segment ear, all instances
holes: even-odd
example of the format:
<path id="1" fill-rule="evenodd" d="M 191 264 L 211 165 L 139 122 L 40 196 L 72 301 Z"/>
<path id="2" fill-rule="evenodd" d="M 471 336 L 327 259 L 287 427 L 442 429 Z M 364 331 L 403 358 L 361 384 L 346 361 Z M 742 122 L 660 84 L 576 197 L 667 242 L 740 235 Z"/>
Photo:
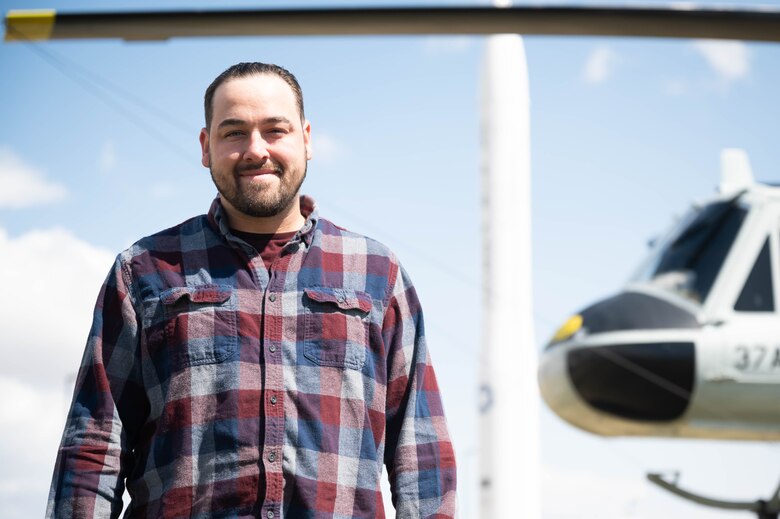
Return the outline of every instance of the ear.
<path id="1" fill-rule="evenodd" d="M 209 136 L 208 131 L 205 127 L 200 130 L 199 140 L 201 145 L 202 153 L 202 157 L 201 162 L 204 167 L 210 167 L 211 163 L 210 159 L 209 140 Z"/>
<path id="2" fill-rule="evenodd" d="M 312 158 L 311 135 L 311 125 L 309 121 L 305 119 L 303 126 L 304 143 L 306 152 L 306 157 L 308 161 Z"/>

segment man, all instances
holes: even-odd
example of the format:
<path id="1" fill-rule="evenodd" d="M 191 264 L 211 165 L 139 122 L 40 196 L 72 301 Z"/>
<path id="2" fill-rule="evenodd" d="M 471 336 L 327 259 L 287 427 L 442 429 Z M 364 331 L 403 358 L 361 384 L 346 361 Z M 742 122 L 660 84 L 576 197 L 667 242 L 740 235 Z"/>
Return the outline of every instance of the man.
<path id="1" fill-rule="evenodd" d="M 301 90 L 294 76 L 279 66 L 243 62 L 226 70 L 208 87 L 205 97 L 206 126 L 200 133 L 203 166 L 208 167 L 219 194 L 208 213 L 141 240 L 119 255 L 102 289 L 55 468 L 47 517 L 113 517 L 120 514 L 125 483 L 131 498 L 127 517 L 258 517 L 267 518 L 384 517 L 379 481 L 383 462 L 387 467 L 398 518 L 455 516 L 455 462 L 424 337 L 421 308 L 410 281 L 393 254 L 376 242 L 338 227 L 318 215 L 312 198 L 298 195 L 311 155 L 311 126 L 305 119 Z"/>

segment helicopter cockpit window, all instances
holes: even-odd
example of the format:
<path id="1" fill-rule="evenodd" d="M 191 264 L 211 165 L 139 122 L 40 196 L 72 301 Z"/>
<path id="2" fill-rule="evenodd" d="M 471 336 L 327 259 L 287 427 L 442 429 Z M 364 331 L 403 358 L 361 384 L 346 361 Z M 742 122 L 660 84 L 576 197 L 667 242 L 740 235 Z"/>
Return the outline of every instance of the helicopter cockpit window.
<path id="1" fill-rule="evenodd" d="M 767 238 L 734 307 L 735 311 L 750 312 L 770 312 L 774 311 L 773 286 L 772 282 L 769 241 Z"/>
<path id="2" fill-rule="evenodd" d="M 740 229 L 748 211 L 734 200 L 712 203 L 683 219 L 681 226 L 673 233 L 668 241 L 660 246 L 652 259 L 637 277 L 637 281 L 648 282 L 655 286 L 681 295 L 699 304 L 705 300 Z"/>

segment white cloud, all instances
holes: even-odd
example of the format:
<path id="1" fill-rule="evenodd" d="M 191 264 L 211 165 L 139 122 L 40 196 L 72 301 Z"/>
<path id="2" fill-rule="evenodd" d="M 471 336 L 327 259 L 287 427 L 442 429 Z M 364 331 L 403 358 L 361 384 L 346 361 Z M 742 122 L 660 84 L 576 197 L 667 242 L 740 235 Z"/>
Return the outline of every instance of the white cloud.
<path id="1" fill-rule="evenodd" d="M 6 470 L 0 470 L 0 517 L 7 518 L 43 517 L 54 462 L 75 378 L 91 321 L 92 309 L 102 282 L 113 260 L 112 254 L 79 239 L 65 229 L 37 230 L 12 238 L 0 227 L 0 284 L 3 288 L 0 304 L 0 325 L 4 357 L 0 367 L 0 394 L 3 402 L 0 406 L 0 458 Z"/>
<path id="2" fill-rule="evenodd" d="M 0 208 L 17 209 L 59 201 L 67 195 L 67 191 L 64 186 L 46 180 L 42 173 L 26 163 L 12 151 L 6 148 L 0 148 L 0 186 Z"/>
<path id="3" fill-rule="evenodd" d="M 470 49 L 474 42 L 474 38 L 469 36 L 430 36 L 425 39 L 424 46 L 425 55 L 434 56 L 438 56 L 446 54 L 458 54 Z"/>
<path id="4" fill-rule="evenodd" d="M 65 229 L 37 230 L 11 239 L 0 227 L 0 284 L 3 288 L 3 296 L 0 300 L 0 328 L 3 338 L 4 360 L 0 365 L 0 375 L 29 383 L 37 387 L 61 387 L 67 377 L 77 370 L 91 321 L 92 309 L 102 282 L 112 263 L 113 255 L 79 239 Z"/>
<path id="5" fill-rule="evenodd" d="M 104 174 L 112 171 L 116 167 L 117 161 L 115 147 L 113 141 L 107 141 L 102 148 L 99 158 L 99 164 L 98 164 L 100 172 Z"/>
<path id="6" fill-rule="evenodd" d="M 0 393 L 5 396 L 0 411 L 0 456 L 6 469 L 13 466 L 13 470 L 5 470 L 0 476 L 0 517 L 8 518 L 43 517 L 55 458 L 64 424 L 67 404 L 62 391 L 36 389 L 29 385 L 0 376 Z"/>
<path id="7" fill-rule="evenodd" d="M 619 61 L 618 56 L 610 47 L 602 45 L 592 51 L 586 61 L 583 71 L 583 78 L 586 83 L 593 84 L 598 84 L 604 82 L 611 74 Z"/>
<path id="8" fill-rule="evenodd" d="M 750 73 L 750 55 L 747 47 L 743 42 L 735 41 L 703 40 L 698 40 L 692 43 L 694 49 L 704 57 L 710 67 L 718 76 L 723 81 L 727 84 L 745 77 Z"/>

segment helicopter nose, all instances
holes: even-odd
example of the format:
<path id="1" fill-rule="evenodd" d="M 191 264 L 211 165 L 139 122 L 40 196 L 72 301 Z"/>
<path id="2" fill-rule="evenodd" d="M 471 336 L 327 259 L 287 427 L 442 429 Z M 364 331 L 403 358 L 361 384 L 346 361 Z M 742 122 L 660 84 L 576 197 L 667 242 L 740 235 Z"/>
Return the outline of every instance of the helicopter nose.
<path id="1" fill-rule="evenodd" d="M 599 434 L 615 434 L 614 422 L 606 417 L 628 423 L 644 424 L 674 422 L 684 415 L 692 401 L 695 377 L 695 347 L 693 343 L 680 341 L 588 346 L 566 345 L 545 351 L 539 362 L 538 381 L 543 399 L 554 412 L 574 425 Z"/>
<path id="2" fill-rule="evenodd" d="M 689 340 L 672 341 L 667 331 L 700 329 L 696 316 L 688 309 L 647 293 L 626 291 L 591 305 L 565 322 L 549 342 L 541 358 L 539 373 L 540 389 L 549 406 L 561 416 L 579 420 L 585 411 L 605 413 L 615 418 L 651 422 L 673 421 L 684 414 L 690 403 L 695 377 L 695 347 Z"/>

